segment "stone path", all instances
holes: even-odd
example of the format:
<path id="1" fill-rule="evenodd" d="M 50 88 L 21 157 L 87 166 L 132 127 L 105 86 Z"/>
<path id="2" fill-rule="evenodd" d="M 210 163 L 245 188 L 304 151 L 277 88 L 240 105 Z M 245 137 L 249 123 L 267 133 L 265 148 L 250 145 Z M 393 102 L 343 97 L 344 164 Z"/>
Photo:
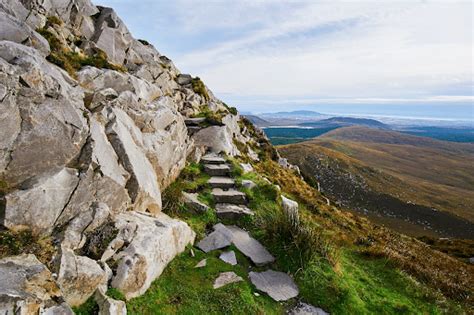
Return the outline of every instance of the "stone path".
<path id="1" fill-rule="evenodd" d="M 298 288 L 291 277 L 285 273 L 271 270 L 266 270 L 268 271 L 257 273 L 259 272 L 250 272 L 249 275 L 251 281 L 257 289 L 266 293 L 276 301 L 284 301 L 296 297 L 299 293 Z"/>

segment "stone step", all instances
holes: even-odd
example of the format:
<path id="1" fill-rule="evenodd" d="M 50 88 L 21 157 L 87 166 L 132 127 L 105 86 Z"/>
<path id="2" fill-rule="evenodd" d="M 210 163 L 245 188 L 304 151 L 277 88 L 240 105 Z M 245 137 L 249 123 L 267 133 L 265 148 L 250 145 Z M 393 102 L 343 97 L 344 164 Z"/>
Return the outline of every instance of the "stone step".
<path id="1" fill-rule="evenodd" d="M 201 130 L 202 128 L 198 126 L 187 126 L 188 134 L 191 136 Z"/>
<path id="2" fill-rule="evenodd" d="M 225 164 L 221 164 L 217 165 L 213 164 L 205 164 L 204 167 L 205 172 L 211 176 L 225 176 L 229 175 L 230 171 L 230 169 L 229 165 Z"/>
<path id="3" fill-rule="evenodd" d="M 226 162 L 227 161 L 223 158 L 217 155 L 211 154 L 209 154 L 202 157 L 201 160 L 204 164 L 225 164 Z"/>
<path id="4" fill-rule="evenodd" d="M 245 216 L 252 216 L 254 215 L 253 211 L 243 205 L 227 204 L 220 203 L 215 206 L 217 217 L 221 219 L 237 220 Z"/>
<path id="5" fill-rule="evenodd" d="M 211 188 L 218 188 L 227 189 L 232 188 L 235 186 L 235 182 L 232 178 L 220 176 L 213 176 L 208 180 L 208 184 L 209 184 Z"/>
<path id="6" fill-rule="evenodd" d="M 281 272 L 270 270 L 263 272 L 250 272 L 249 277 L 252 283 L 257 289 L 266 293 L 273 299 L 276 301 L 285 301 L 295 297 L 300 293 L 297 286 L 293 280 L 288 274 Z"/>
<path id="7" fill-rule="evenodd" d="M 214 199 L 215 203 L 223 203 L 241 205 L 247 204 L 247 202 L 246 195 L 242 192 L 238 191 L 234 189 L 224 190 L 220 188 L 214 188 L 212 191 L 212 195 Z"/>
<path id="8" fill-rule="evenodd" d="M 188 118 L 184 121 L 186 126 L 197 126 L 205 121 L 207 119 L 204 117 L 199 117 L 195 118 Z"/>

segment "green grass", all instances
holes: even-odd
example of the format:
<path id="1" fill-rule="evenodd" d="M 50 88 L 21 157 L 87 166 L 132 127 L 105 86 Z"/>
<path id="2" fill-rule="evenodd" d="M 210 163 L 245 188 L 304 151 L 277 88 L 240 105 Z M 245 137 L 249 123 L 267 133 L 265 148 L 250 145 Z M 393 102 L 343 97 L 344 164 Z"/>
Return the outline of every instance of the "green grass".
<path id="1" fill-rule="evenodd" d="M 194 92 L 202 96 L 205 100 L 209 100 L 210 98 L 206 88 L 204 84 L 200 78 L 198 77 L 194 77 L 191 82 L 192 86 Z"/>
<path id="2" fill-rule="evenodd" d="M 264 295 L 254 296 L 255 290 L 248 280 L 248 270 L 249 262 L 242 254 L 236 252 L 239 263 L 236 267 L 222 262 L 218 257 L 221 251 L 214 251 L 207 254 L 194 249 L 195 257 L 191 256 L 188 250 L 171 262 L 159 279 L 153 282 L 146 294 L 140 297 L 130 300 L 127 304 L 128 314 L 151 314 L 283 314 L 283 306 Z M 227 285 L 218 289 L 212 289 L 213 282 L 221 272 L 232 271 L 244 279 L 244 281 Z M 194 268 L 195 264 L 207 257 L 207 266 L 200 268 Z"/>

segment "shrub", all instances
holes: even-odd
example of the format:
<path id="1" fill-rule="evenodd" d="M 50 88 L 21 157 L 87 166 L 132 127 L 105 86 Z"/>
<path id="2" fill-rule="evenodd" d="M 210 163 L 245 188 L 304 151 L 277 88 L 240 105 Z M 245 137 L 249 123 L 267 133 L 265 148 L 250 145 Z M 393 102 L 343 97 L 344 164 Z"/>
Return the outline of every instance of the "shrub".
<path id="1" fill-rule="evenodd" d="M 105 294 L 113 299 L 117 300 L 126 301 L 125 295 L 122 292 L 115 288 L 109 288 Z"/>
<path id="2" fill-rule="evenodd" d="M 199 77 L 194 77 L 191 82 L 192 86 L 194 92 L 202 96 L 205 100 L 209 100 L 210 98 L 206 88 L 204 84 Z"/>
<path id="3" fill-rule="evenodd" d="M 138 39 L 139 42 L 146 46 L 150 46 L 150 43 L 147 41 L 142 39 Z"/>
<path id="4" fill-rule="evenodd" d="M 50 16 L 46 18 L 48 19 L 47 20 L 46 27 L 48 26 L 57 25 L 61 26 L 63 23 L 63 22 L 59 17 L 55 16 Z"/>
<path id="5" fill-rule="evenodd" d="M 162 196 L 163 212 L 171 216 L 175 216 L 179 214 L 183 209 L 184 205 L 182 201 L 182 192 L 185 190 L 186 186 L 184 181 L 179 179 L 169 185 L 163 192 Z"/>
<path id="6" fill-rule="evenodd" d="M 50 259 L 54 253 L 54 248 L 51 241 L 51 238 L 43 238 L 36 235 L 29 230 L 25 230 L 18 232 L 14 232 L 7 230 L 0 232 L 0 258 L 16 255 L 24 253 L 33 254 L 44 264 L 49 265 Z"/>
<path id="7" fill-rule="evenodd" d="M 230 107 L 229 110 L 230 113 L 234 115 L 237 115 L 238 113 L 237 109 L 234 107 Z"/>

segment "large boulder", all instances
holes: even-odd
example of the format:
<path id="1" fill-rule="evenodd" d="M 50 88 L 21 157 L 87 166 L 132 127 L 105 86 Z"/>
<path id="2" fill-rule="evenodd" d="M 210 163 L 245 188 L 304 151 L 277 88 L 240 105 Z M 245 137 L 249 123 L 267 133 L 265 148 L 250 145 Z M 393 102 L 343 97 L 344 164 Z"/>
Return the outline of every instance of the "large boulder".
<path id="1" fill-rule="evenodd" d="M 145 214 L 134 212 L 126 212 L 117 216 L 116 221 L 116 227 L 121 231 L 126 231 L 128 246 L 123 250 L 114 256 L 117 262 L 117 269 L 112 280 L 112 286 L 120 290 L 129 299 L 140 295 L 144 293 L 155 279 L 160 276 L 167 264 L 179 253 L 183 252 L 187 245 L 194 242 L 195 234 L 187 224 L 181 221 L 173 219 L 162 213 L 156 217 L 152 217 Z"/>
<path id="2" fill-rule="evenodd" d="M 71 309 L 66 305 L 62 303 L 62 295 L 60 290 L 54 280 L 50 271 L 33 255 L 22 254 L 22 255 L 0 259 L 0 314 L 37 314 L 42 310 L 50 311 L 61 310 L 60 314 L 73 314 Z"/>
<path id="3" fill-rule="evenodd" d="M 233 156 L 241 154 L 233 142 L 233 134 L 229 132 L 228 128 L 225 126 L 211 126 L 200 130 L 193 135 L 193 138 L 197 146 L 205 146 L 210 152 L 217 153 L 224 153 Z"/>

